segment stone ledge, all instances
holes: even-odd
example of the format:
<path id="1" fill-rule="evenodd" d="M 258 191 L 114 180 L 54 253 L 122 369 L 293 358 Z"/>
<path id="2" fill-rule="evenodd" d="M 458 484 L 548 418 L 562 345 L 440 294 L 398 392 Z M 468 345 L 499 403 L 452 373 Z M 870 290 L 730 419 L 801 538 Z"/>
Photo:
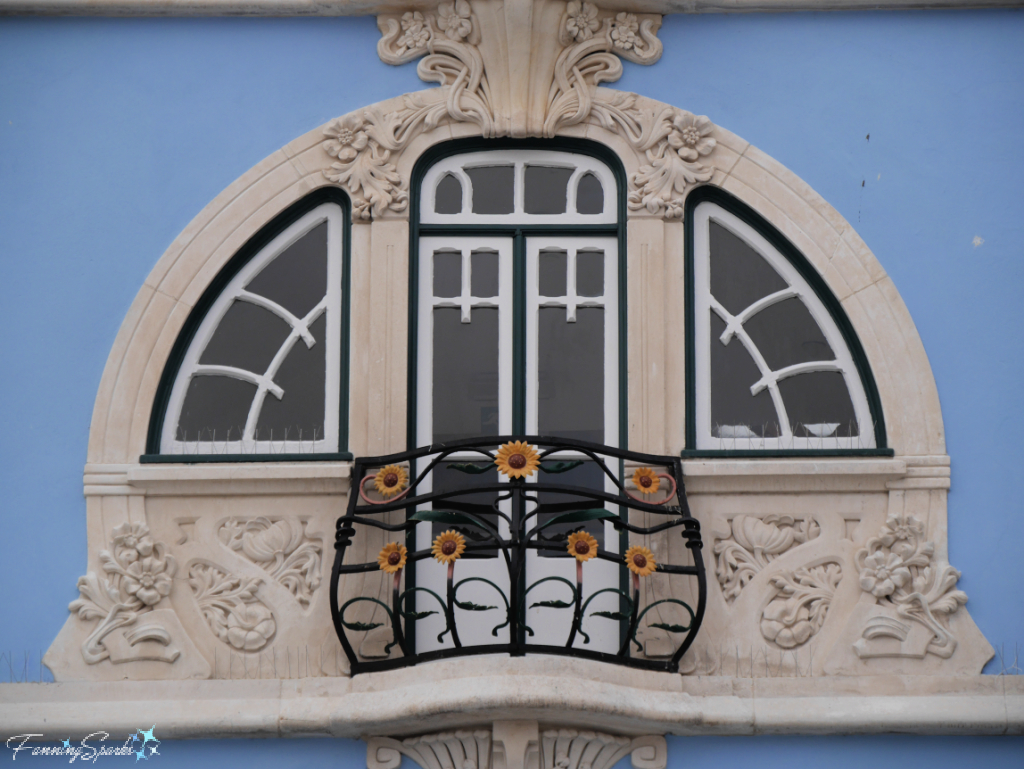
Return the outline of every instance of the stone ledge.
<path id="1" fill-rule="evenodd" d="M 41 733 L 50 740 L 58 733 L 80 738 L 99 729 L 113 733 L 135 729 L 140 720 L 157 724 L 165 738 L 288 736 L 364 737 L 368 735 L 405 735 L 485 724 L 497 719 L 531 719 L 563 726 L 604 730 L 619 734 L 727 735 L 844 733 L 1017 734 L 1024 732 L 1024 678 L 989 676 L 955 678 L 891 676 L 847 678 L 739 679 L 692 677 L 634 671 L 583 660 L 495 657 L 434 663 L 405 670 L 347 678 L 312 678 L 292 680 L 22 684 L 0 684 L 0 720 L 9 734 Z"/>

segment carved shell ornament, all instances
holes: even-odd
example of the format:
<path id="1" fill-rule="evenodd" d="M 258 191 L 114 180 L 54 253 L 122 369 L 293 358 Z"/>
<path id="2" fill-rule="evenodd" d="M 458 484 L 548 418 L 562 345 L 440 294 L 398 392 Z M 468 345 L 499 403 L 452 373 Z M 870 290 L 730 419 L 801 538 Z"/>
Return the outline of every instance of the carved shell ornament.
<path id="1" fill-rule="evenodd" d="M 377 53 L 384 62 L 397 66 L 420 58 L 417 71 L 423 81 L 440 84 L 440 88 L 405 96 L 402 108 L 386 113 L 370 107 L 334 120 L 324 129 L 323 151 L 332 159 L 324 172 L 326 178 L 348 190 L 353 202 L 353 219 L 364 220 L 407 211 L 409 198 L 408 181 L 397 170 L 397 158 L 417 136 L 442 124 L 465 123 L 476 125 L 483 137 L 553 137 L 569 127 L 587 122 L 622 135 L 640 158 L 640 168 L 629 180 L 628 209 L 665 218 L 681 218 L 685 193 L 693 185 L 710 180 L 714 170 L 703 162 L 716 149 L 715 125 L 707 118 L 671 107 L 639 109 L 637 95 L 597 88 L 602 83 L 616 82 L 622 74 L 621 58 L 646 66 L 659 60 L 663 46 L 656 36 L 661 16 L 604 11 L 592 3 L 573 0 L 564 4 L 539 4 L 527 15 L 535 27 L 509 39 L 505 28 L 527 0 L 506 0 L 501 8 L 459 0 L 439 4 L 434 11 L 414 11 L 377 18 L 382 34 Z M 518 86 L 523 72 L 528 73 L 528 93 L 549 93 L 547 101 L 527 98 Z M 531 42 L 540 40 L 556 50 L 549 58 L 537 52 Z M 563 10 L 557 24 L 549 24 L 545 9 L 558 6 Z M 506 42 L 513 38 L 526 40 L 517 47 Z"/>

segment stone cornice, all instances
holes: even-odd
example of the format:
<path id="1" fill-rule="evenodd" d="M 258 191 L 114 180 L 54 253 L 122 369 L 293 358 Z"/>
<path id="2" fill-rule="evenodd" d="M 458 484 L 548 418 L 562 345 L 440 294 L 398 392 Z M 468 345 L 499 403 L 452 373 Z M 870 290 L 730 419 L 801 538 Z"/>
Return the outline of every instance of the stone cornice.
<path id="1" fill-rule="evenodd" d="M 392 14 L 433 7 L 434 3 L 411 0 L 72 0 L 0 0 L 0 15 L 175 17 L 204 16 L 351 16 Z M 619 0 L 605 5 L 610 9 L 653 14 L 830 11 L 872 10 L 1016 8 L 1024 6 L 1024 0 Z"/>

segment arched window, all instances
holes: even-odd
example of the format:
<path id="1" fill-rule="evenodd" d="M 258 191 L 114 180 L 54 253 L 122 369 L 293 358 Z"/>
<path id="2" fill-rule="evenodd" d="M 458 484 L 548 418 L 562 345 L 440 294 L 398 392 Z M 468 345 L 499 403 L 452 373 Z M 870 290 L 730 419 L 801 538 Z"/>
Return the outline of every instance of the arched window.
<path id="1" fill-rule="evenodd" d="M 753 212 L 721 191 L 708 188 L 692 194 L 687 215 L 689 246 L 687 263 L 689 278 L 687 449 L 700 452 L 805 453 L 831 452 L 887 453 L 877 393 L 859 343 L 843 311 L 815 271 L 791 244 Z"/>
<path id="2" fill-rule="evenodd" d="M 307 458 L 337 455 L 347 457 L 348 275 L 348 202 L 337 190 L 323 190 L 300 201 L 268 224 L 237 253 L 208 288 L 190 316 L 176 344 L 162 380 L 150 428 L 147 461 L 258 460 Z"/>
<path id="3" fill-rule="evenodd" d="M 422 160 L 413 227 L 411 343 L 410 445 L 426 446 L 486 435 L 544 435 L 620 447 L 624 440 L 624 225 L 617 160 L 595 157 L 589 148 L 562 152 L 536 142 L 503 150 L 478 141 L 449 146 Z M 563 555 L 530 550 L 527 560 L 529 582 L 547 575 L 573 578 L 573 562 Z M 568 484 L 601 489 L 608 482 L 593 462 L 585 461 L 562 476 Z M 423 489 L 436 491 L 481 481 L 439 466 Z M 604 549 L 618 553 L 623 543 L 611 524 L 594 520 L 585 526 Z M 466 565 L 464 573 L 505 583 L 504 567 L 493 556 Z M 551 619 L 529 610 L 538 632 L 529 642 L 543 644 L 566 635 L 564 627 L 544 627 Z M 417 650 L 429 650 L 443 625 L 432 617 L 419 623 Z M 428 548 L 443 524 L 418 524 L 411 542 L 413 549 Z M 613 563 L 593 563 L 593 572 L 610 587 L 618 585 L 618 569 Z M 614 652 L 619 642 L 617 627 L 588 648 Z M 437 570 L 426 570 L 416 584 L 443 592 L 443 585 L 430 582 Z M 485 602 L 486 588 L 476 598 L 468 585 L 465 600 Z M 491 628 L 481 628 L 484 643 Z"/>

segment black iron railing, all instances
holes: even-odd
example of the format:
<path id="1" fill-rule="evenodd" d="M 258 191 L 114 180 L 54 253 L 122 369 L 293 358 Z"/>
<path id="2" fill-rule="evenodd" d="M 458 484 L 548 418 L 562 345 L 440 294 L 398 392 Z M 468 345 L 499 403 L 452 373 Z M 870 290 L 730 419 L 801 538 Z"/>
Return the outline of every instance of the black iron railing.
<path id="1" fill-rule="evenodd" d="M 698 522 L 689 514 L 679 457 L 642 454 L 586 442 L 531 436 L 501 436 L 439 444 L 397 454 L 355 459 L 347 513 L 337 521 L 331 588 L 331 617 L 354 674 L 405 666 L 432 659 L 483 653 L 544 653 L 590 658 L 636 667 L 675 672 L 699 629 L 705 608 L 706 586 Z M 571 622 L 544 623 L 549 639 L 552 626 L 567 627 L 564 643 L 545 643 L 527 621 L 528 610 L 571 612 Z M 342 584 L 341 576 L 380 574 L 380 580 L 361 579 L 362 591 L 354 595 Z M 530 580 L 538 556 L 563 573 Z M 646 636 L 657 630 L 662 640 L 655 654 L 646 650 L 637 635 Z M 613 638 L 612 651 L 589 648 L 594 633 Z M 432 616 L 429 643 L 416 644 L 417 627 Z M 417 528 L 430 527 L 430 547 L 417 547 Z M 600 568 L 605 579 L 595 591 L 586 576 Z M 464 596 L 484 589 L 491 598 L 484 605 Z M 378 634 L 375 653 L 363 653 L 369 633 Z M 664 562 L 671 550 L 684 554 L 685 565 Z M 489 631 L 483 643 L 462 640 L 468 635 L 480 638 L 483 625 Z M 481 577 L 479 562 L 486 557 L 494 565 Z M 617 534 L 600 544 L 608 522 Z M 676 530 L 681 535 L 684 548 L 670 546 Z M 368 562 L 351 563 L 358 549 Z M 615 566 L 589 567 L 589 562 L 610 562 Z"/>

